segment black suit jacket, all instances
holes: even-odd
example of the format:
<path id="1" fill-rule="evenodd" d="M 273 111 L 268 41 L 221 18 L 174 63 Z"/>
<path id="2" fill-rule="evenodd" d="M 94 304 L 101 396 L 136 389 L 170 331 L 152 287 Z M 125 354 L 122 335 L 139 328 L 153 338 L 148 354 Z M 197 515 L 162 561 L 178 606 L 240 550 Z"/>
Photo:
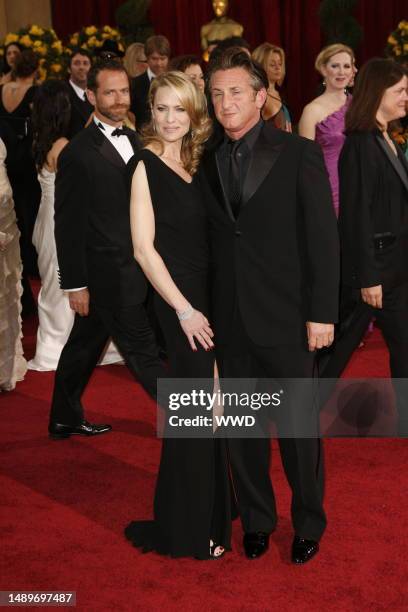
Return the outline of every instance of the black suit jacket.
<path id="1" fill-rule="evenodd" d="M 224 191 L 214 151 L 208 151 L 203 158 L 202 171 L 208 180 L 209 192 L 206 198 L 209 216 L 213 263 L 213 310 L 217 344 L 229 339 L 234 308 L 237 302 L 248 335 L 258 345 L 265 346 L 304 343 L 306 336 L 305 321 L 324 322 L 336 322 L 338 311 L 339 258 L 337 230 L 329 183 L 320 148 L 316 143 L 278 130 L 265 123 L 252 152 L 252 160 L 245 179 L 240 215 L 235 220 Z"/>
<path id="2" fill-rule="evenodd" d="M 132 79 L 132 101 L 130 110 L 134 113 L 135 117 L 137 130 L 140 131 L 141 127 L 150 120 L 151 114 L 148 102 L 148 94 L 150 86 L 150 81 L 146 70 L 146 72 Z"/>
<path id="3" fill-rule="evenodd" d="M 387 289 L 408 281 L 408 165 L 401 151 L 397 160 L 378 129 L 372 132 L 353 132 L 348 135 L 342 150 L 339 161 L 340 193 L 340 206 L 339 225 L 342 255 L 342 282 L 346 285 L 357 288 L 381 285 Z"/>
<path id="4" fill-rule="evenodd" d="M 64 149 L 59 157 L 55 191 L 55 234 L 59 267 L 61 289 L 70 289 L 88 286 L 92 300 L 106 306 L 120 306 L 143 302 L 146 294 L 146 283 L 144 275 L 134 258 L 129 217 L 129 198 L 126 177 L 126 163 L 93 121 L 89 127 L 81 131 Z M 140 146 L 136 134 L 132 143 L 135 152 Z"/>
<path id="5" fill-rule="evenodd" d="M 68 139 L 72 139 L 76 134 L 84 128 L 94 108 L 88 100 L 81 100 L 78 96 L 70 83 L 68 82 L 71 107 L 71 114 L 68 135 Z"/>

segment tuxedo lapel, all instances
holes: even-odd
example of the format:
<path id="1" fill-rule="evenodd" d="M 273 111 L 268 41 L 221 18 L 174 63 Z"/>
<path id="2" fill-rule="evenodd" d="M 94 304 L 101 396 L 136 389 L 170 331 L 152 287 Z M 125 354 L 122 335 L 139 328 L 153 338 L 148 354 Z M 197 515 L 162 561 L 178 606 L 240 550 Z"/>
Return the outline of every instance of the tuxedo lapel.
<path id="1" fill-rule="evenodd" d="M 216 199 L 220 205 L 226 212 L 233 222 L 235 222 L 235 218 L 232 211 L 221 177 L 221 175 L 215 150 L 207 153 L 204 158 L 204 166 L 207 180 Z"/>
<path id="2" fill-rule="evenodd" d="M 400 157 L 396 157 L 387 144 L 382 136 L 376 133 L 376 139 L 379 145 L 384 153 L 387 157 L 396 172 L 401 180 L 407 191 L 408 191 L 408 176 L 402 161 Z"/>
<path id="3" fill-rule="evenodd" d="M 103 134 L 101 130 L 97 127 L 93 120 L 90 125 L 87 129 L 91 130 L 92 135 L 96 146 L 102 156 L 111 163 L 122 170 L 126 167 L 124 160 L 111 143 Z"/>
<path id="4" fill-rule="evenodd" d="M 270 172 L 272 168 L 279 156 L 283 147 L 283 143 L 279 141 L 279 131 L 266 124 L 263 128 L 253 148 L 252 152 L 251 161 L 244 183 L 242 195 L 242 208 L 247 203 L 258 189 L 266 177 Z"/>

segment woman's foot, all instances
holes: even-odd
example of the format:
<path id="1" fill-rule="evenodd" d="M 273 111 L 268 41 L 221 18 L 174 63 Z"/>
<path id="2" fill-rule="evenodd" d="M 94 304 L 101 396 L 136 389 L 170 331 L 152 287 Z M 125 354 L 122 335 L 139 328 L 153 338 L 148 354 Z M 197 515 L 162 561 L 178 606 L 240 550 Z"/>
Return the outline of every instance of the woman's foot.
<path id="1" fill-rule="evenodd" d="M 210 557 L 215 559 L 220 558 L 224 555 L 225 551 L 225 548 L 213 542 L 213 540 L 210 540 Z"/>

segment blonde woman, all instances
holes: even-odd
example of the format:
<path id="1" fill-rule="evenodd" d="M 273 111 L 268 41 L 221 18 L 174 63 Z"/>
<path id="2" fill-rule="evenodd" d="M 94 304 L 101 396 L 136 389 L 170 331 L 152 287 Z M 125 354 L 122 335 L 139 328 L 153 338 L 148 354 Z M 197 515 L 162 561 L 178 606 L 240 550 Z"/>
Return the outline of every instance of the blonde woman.
<path id="1" fill-rule="evenodd" d="M 266 121 L 271 121 L 277 128 L 288 132 L 292 131 L 290 114 L 288 108 L 283 102 L 277 86 L 281 87 L 285 77 L 285 54 L 283 49 L 270 43 L 266 42 L 257 47 L 252 54 L 252 58 L 260 64 L 265 70 L 268 76 L 269 86 L 267 92 L 267 99 L 262 111 L 262 118 Z"/>
<path id="2" fill-rule="evenodd" d="M 215 366 L 213 352 L 213 334 L 209 320 L 207 221 L 197 171 L 204 143 L 210 134 L 210 125 L 204 96 L 185 74 L 174 71 L 157 76 L 151 84 L 149 96 L 152 118 L 142 133 L 144 148 L 133 158 L 130 215 L 135 256 L 155 291 L 154 308 L 165 338 L 171 378 L 213 380 Z M 126 536 L 137 546 L 176 557 L 187 556 L 203 559 L 220 557 L 230 545 L 229 484 L 224 440 L 214 439 L 210 428 L 208 437 L 197 439 L 164 438 L 154 504 L 154 521 L 133 521 L 125 530 Z"/>
<path id="3" fill-rule="evenodd" d="M 123 62 L 127 72 L 132 79 L 144 73 L 147 69 L 147 62 L 143 43 L 136 42 L 131 44 L 127 47 Z"/>
<path id="4" fill-rule="evenodd" d="M 339 211 L 339 182 L 337 165 L 340 153 L 345 140 L 344 129 L 346 112 L 351 99 L 346 89 L 352 82 L 356 71 L 355 66 L 354 54 L 351 48 L 339 43 L 324 48 L 317 57 L 315 63 L 315 68 L 323 77 L 324 92 L 312 101 L 304 108 L 299 124 L 299 135 L 315 140 L 321 145 L 327 170 L 329 174 L 334 208 L 337 216 Z"/>

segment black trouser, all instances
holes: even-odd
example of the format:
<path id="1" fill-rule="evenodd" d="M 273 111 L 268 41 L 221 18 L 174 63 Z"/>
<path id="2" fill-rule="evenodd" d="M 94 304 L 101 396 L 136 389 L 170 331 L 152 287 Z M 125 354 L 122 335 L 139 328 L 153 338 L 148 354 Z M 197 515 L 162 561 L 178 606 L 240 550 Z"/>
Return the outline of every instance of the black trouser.
<path id="1" fill-rule="evenodd" d="M 138 304 L 116 309 L 104 308 L 91 303 L 89 316 L 85 317 L 76 315 L 71 333 L 61 354 L 56 373 L 50 420 L 54 422 L 71 425 L 79 424 L 84 418 L 81 396 L 110 336 L 120 351 L 130 371 L 151 396 L 155 398 L 157 394 L 157 378 L 166 376 L 166 371 L 159 357 L 157 345 L 143 305 Z"/>
<path id="2" fill-rule="evenodd" d="M 292 520 L 295 532 L 298 536 L 319 541 L 326 525 L 326 519 L 322 504 L 323 500 L 324 473 L 323 468 L 323 451 L 321 441 L 315 437 L 290 437 L 287 430 L 288 420 L 285 420 L 285 437 L 278 438 L 282 461 L 286 476 L 292 490 L 292 502 L 291 506 Z M 266 437 L 257 439 L 245 438 L 229 438 L 230 458 L 235 491 L 244 532 L 248 533 L 259 531 L 270 533 L 275 529 L 277 521 L 276 505 L 272 486 L 269 475 L 270 459 L 270 439 Z M 254 344 L 247 336 L 240 316 L 237 311 L 234 316 L 230 343 L 217 347 L 217 359 L 221 378 L 252 378 L 259 377 L 264 379 L 313 378 L 314 370 L 314 355 L 308 352 L 306 346 L 291 346 L 261 347 Z M 305 414 L 316 421 L 313 431 L 317 431 L 317 405 L 312 406 L 313 398 L 310 394 L 302 395 L 299 403 L 299 391 L 294 381 L 291 388 L 295 403 L 295 410 L 303 411 L 302 421 Z M 279 435 L 280 425 L 278 420 L 277 427 Z M 285 409 L 285 401 L 281 407 Z"/>
<path id="3" fill-rule="evenodd" d="M 383 304 L 381 309 L 373 308 L 361 300 L 361 294 L 360 290 L 347 287 L 342 288 L 340 315 L 340 328 L 334 346 L 319 370 L 322 377 L 335 379 L 340 377 L 352 354 L 359 344 L 372 318 L 375 317 L 383 335 L 389 351 L 390 369 L 396 394 L 398 417 L 398 431 L 405 436 L 408 432 L 408 282 L 397 287 L 383 290 Z"/>

